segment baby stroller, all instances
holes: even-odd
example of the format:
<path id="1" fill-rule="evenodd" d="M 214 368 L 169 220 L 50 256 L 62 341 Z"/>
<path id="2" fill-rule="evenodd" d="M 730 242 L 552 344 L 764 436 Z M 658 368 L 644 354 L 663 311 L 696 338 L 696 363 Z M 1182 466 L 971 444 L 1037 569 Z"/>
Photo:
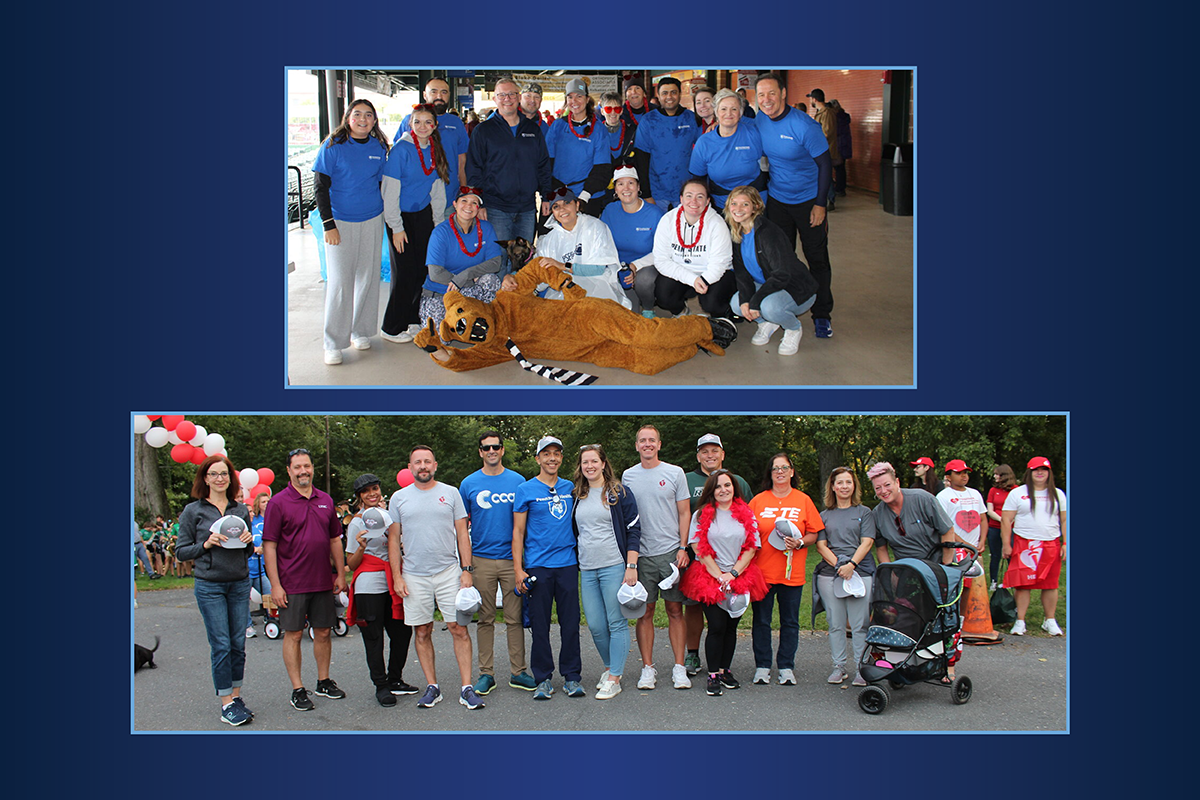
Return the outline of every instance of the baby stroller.
<path id="1" fill-rule="evenodd" d="M 871 602 L 870 623 L 859 672 L 869 685 L 859 693 L 858 704 L 868 714 L 882 714 L 891 699 L 885 683 L 895 690 L 920 682 L 949 687 L 953 704 L 966 704 L 973 693 L 970 678 L 958 675 L 950 685 L 944 682 L 955 651 L 956 637 L 962 622 L 958 607 L 962 591 L 964 574 L 976 561 L 978 550 L 961 542 L 943 543 L 933 549 L 927 559 L 905 558 L 877 566 Z M 938 556 L 944 548 L 958 548 L 968 552 L 964 560 L 942 565 Z"/>

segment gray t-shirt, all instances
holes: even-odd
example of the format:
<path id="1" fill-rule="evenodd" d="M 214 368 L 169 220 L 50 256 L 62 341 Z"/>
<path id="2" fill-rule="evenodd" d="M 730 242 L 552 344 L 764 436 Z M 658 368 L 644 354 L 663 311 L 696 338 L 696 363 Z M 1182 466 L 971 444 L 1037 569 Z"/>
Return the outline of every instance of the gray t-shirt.
<path id="1" fill-rule="evenodd" d="M 603 503 L 603 490 L 592 489 L 585 498 L 576 502 L 575 518 L 579 533 L 578 544 L 579 568 L 589 570 L 600 569 L 623 563 L 624 557 L 618 547 L 613 527 L 610 507 Z"/>
<path id="2" fill-rule="evenodd" d="M 845 508 L 829 508 L 819 514 L 826 528 L 818 534 L 818 541 L 826 541 L 833 553 L 840 557 L 852 558 L 864 538 L 876 539 L 875 525 L 870 509 L 862 504 Z M 862 575 L 873 575 L 875 570 L 875 561 L 872 548 L 862 559 L 856 571 Z M 823 574 L 832 574 L 833 568 L 829 567 L 828 573 L 824 568 L 830 566 L 824 560 L 818 571 Z"/>
<path id="3" fill-rule="evenodd" d="M 629 468 L 622 474 L 622 482 L 630 488 L 636 498 L 641 526 L 641 538 L 640 553 L 644 556 L 656 556 L 676 551 L 680 545 L 678 501 L 688 501 L 689 495 L 685 473 L 679 466 L 662 462 L 652 469 L 643 468 L 640 463 Z"/>
<path id="4" fill-rule="evenodd" d="M 403 571 L 418 576 L 432 576 L 458 564 L 457 539 L 454 522 L 467 516 L 465 506 L 457 488 L 436 480 L 429 490 L 421 490 L 415 482 L 393 494 L 388 507 L 392 518 L 400 524 L 404 555 Z"/>
<path id="5" fill-rule="evenodd" d="M 718 567 L 724 571 L 729 571 L 740 557 L 747 535 L 745 527 L 732 517 L 731 511 L 717 509 L 709 528 L 707 536 L 709 544 L 713 549 Z M 698 530 L 701 511 L 697 510 L 692 516 L 688 541 L 693 544 L 699 541 Z M 757 529 L 753 533 L 754 546 L 759 547 L 761 543 Z"/>
<path id="6" fill-rule="evenodd" d="M 926 559 L 930 557 L 931 550 L 946 532 L 952 530 L 952 524 L 942 505 L 935 496 L 923 490 L 901 489 L 904 500 L 899 522 L 905 533 L 900 532 L 896 516 L 884 503 L 878 504 L 872 511 L 872 517 L 878 534 L 877 546 L 881 537 L 889 543 L 895 558 L 909 558 Z M 936 553 L 932 558 L 939 562 L 942 556 Z"/>
<path id="7" fill-rule="evenodd" d="M 353 518 L 347 528 L 347 553 L 353 554 L 359 551 L 358 536 L 359 532 L 365 531 L 365 553 L 376 557 L 386 562 L 388 558 L 388 547 L 387 530 L 394 521 L 385 509 L 372 508 Z M 388 592 L 386 573 L 376 572 L 362 572 L 354 582 L 354 590 L 356 594 L 383 594 Z"/>

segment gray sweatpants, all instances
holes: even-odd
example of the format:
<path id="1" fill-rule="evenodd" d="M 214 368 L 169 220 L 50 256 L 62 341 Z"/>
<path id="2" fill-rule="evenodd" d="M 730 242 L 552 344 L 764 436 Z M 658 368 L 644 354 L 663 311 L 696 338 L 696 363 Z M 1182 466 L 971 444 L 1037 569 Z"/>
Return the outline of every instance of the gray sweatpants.
<path id="1" fill-rule="evenodd" d="M 846 639 L 845 631 L 848 618 L 850 623 L 854 660 L 852 667 L 856 671 L 866 647 L 866 636 L 869 624 L 869 611 L 873 577 L 862 576 L 866 591 L 863 597 L 838 598 L 834 596 L 833 586 L 836 577 L 817 575 L 818 590 L 825 605 L 833 665 L 845 668 L 848 673 L 852 671 L 847 666 Z"/>
<path id="2" fill-rule="evenodd" d="M 357 223 L 336 220 L 341 243 L 336 246 L 325 245 L 327 272 L 325 303 L 324 349 L 329 350 L 341 350 L 350 347 L 351 338 L 367 338 L 379 334 L 379 310 L 381 257 L 384 227 L 382 213 L 372 219 Z"/>

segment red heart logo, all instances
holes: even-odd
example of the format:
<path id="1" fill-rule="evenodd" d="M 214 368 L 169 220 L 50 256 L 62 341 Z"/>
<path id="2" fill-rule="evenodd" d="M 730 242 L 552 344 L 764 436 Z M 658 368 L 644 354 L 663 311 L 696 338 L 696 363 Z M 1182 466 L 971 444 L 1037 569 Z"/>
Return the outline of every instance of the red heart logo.
<path id="1" fill-rule="evenodd" d="M 969 531 L 973 530 L 979 526 L 981 517 L 978 511 L 972 510 L 960 510 L 955 516 L 955 521 L 959 528 L 965 531 Z"/>

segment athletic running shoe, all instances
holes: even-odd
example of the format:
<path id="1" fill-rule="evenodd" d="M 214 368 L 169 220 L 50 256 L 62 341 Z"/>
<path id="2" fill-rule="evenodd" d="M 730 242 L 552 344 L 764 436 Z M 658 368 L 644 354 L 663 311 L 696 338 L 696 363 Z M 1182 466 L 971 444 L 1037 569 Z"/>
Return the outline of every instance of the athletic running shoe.
<path id="1" fill-rule="evenodd" d="M 1053 617 L 1044 621 L 1041 628 L 1052 636 L 1062 636 L 1063 632 Z"/>
<path id="2" fill-rule="evenodd" d="M 718 674 L 710 674 L 707 679 L 706 686 L 706 694 L 709 696 L 720 696 L 722 693 L 722 684 Z"/>
<path id="3" fill-rule="evenodd" d="M 779 669 L 778 682 L 781 685 L 796 685 L 796 678 L 792 669 Z"/>
<path id="4" fill-rule="evenodd" d="M 250 638 L 255 638 L 257 634 L 255 629 L 252 625 L 246 628 L 245 634 L 245 638 L 249 639 Z"/>
<path id="5" fill-rule="evenodd" d="M 610 678 L 604 681 L 599 688 L 595 699 L 602 700 L 610 699 L 621 692 L 621 687 L 620 683 Z"/>
<path id="6" fill-rule="evenodd" d="M 332 679 L 325 679 L 318 681 L 315 691 L 315 694 L 332 699 L 345 699 L 346 693 L 338 687 Z"/>
<path id="7" fill-rule="evenodd" d="M 442 700 L 442 694 L 439 687 L 430 684 L 423 695 L 418 701 L 417 705 L 421 708 L 431 708 Z"/>
<path id="8" fill-rule="evenodd" d="M 675 689 L 689 689 L 692 685 L 684 666 L 680 664 L 674 664 L 672 671 L 672 676 L 673 684 Z"/>
<path id="9" fill-rule="evenodd" d="M 534 700 L 549 700 L 553 694 L 554 690 L 549 679 L 539 683 L 535 691 L 533 697 Z"/>
<path id="10" fill-rule="evenodd" d="M 774 333 L 779 330 L 781 326 L 777 324 L 768 322 L 762 322 L 757 325 L 756 331 L 751 340 L 751 344 L 760 346 L 768 343 Z"/>
<path id="11" fill-rule="evenodd" d="M 770 681 L 770 668 L 756 668 L 752 682 L 755 684 L 767 685 Z"/>
<path id="12" fill-rule="evenodd" d="M 241 705 L 235 702 L 231 702 L 222 708 L 221 715 L 221 720 L 226 723 L 232 726 L 240 726 L 251 721 L 251 717 Z"/>
<path id="13" fill-rule="evenodd" d="M 852 686 L 857 687 L 864 687 L 868 685 L 866 680 L 862 676 L 861 674 L 856 674 L 852 682 Z"/>
<path id="14" fill-rule="evenodd" d="M 798 350 L 803 331 L 799 328 L 792 330 L 786 330 L 776 353 L 781 356 L 787 356 L 794 355 Z"/>
<path id="15" fill-rule="evenodd" d="M 291 698 L 291 704 L 296 710 L 303 711 L 307 711 L 312 710 L 315 706 L 309 697 L 306 689 L 302 687 L 293 690 Z"/>
<path id="16" fill-rule="evenodd" d="M 1024 620 L 1017 620 L 1013 625 L 1010 631 L 1010 635 L 1021 636 L 1026 635 L 1026 625 Z"/>
<path id="17" fill-rule="evenodd" d="M 474 686 L 474 690 L 477 695 L 484 696 L 488 695 L 496 686 L 496 681 L 492 675 L 482 674 L 477 682 Z"/>
<path id="18" fill-rule="evenodd" d="M 564 684 L 564 689 L 568 697 L 576 698 L 581 697 L 585 697 L 586 693 L 580 682 L 568 680 Z"/>
<path id="19" fill-rule="evenodd" d="M 416 687 L 407 683 L 401 679 L 389 682 L 388 686 L 393 695 L 410 695 L 417 694 L 420 690 Z"/>
<path id="20" fill-rule="evenodd" d="M 254 715 L 253 711 L 246 706 L 244 701 L 240 695 L 233 698 L 233 703 L 240 705 L 243 710 L 253 719 Z"/>
<path id="21" fill-rule="evenodd" d="M 365 350 L 369 350 L 371 346 L 368 338 L 362 337 L 352 338 L 352 345 L 354 349 L 362 351 Z"/>
<path id="22" fill-rule="evenodd" d="M 829 319 L 814 318 L 815 335 L 819 338 L 831 338 L 833 334 L 831 322 Z"/>
<path id="23" fill-rule="evenodd" d="M 327 365 L 340 365 L 343 361 L 343 357 L 340 350 L 324 350 L 324 363 Z"/>
<path id="24" fill-rule="evenodd" d="M 641 690 L 651 690 L 655 688 L 656 684 L 656 669 L 652 666 L 643 666 L 640 677 L 637 683 L 637 688 Z"/>
<path id="25" fill-rule="evenodd" d="M 611 675 L 610 671 L 606 668 L 602 674 L 596 686 L 596 689 L 599 690 L 603 687 L 604 683 L 611 679 Z"/>
<path id="26" fill-rule="evenodd" d="M 684 666 L 689 676 L 693 676 L 697 674 L 701 671 L 701 665 L 698 653 L 688 653 L 685 658 Z"/>
<path id="27" fill-rule="evenodd" d="M 740 689 L 740 682 L 738 682 L 731 671 L 726 670 L 720 673 L 720 679 L 722 684 L 725 688 L 733 690 Z"/>
<path id="28" fill-rule="evenodd" d="M 472 686 L 467 686 L 462 688 L 459 702 L 469 710 L 481 709 L 486 706 L 479 698 L 475 690 Z"/>
<path id="29" fill-rule="evenodd" d="M 509 687 L 530 691 L 534 691 L 537 685 L 533 678 L 523 671 L 522 673 L 510 675 Z"/>
<path id="30" fill-rule="evenodd" d="M 827 679 L 827 683 L 832 684 L 839 684 L 845 681 L 849 674 L 841 666 L 835 667 Z"/>

